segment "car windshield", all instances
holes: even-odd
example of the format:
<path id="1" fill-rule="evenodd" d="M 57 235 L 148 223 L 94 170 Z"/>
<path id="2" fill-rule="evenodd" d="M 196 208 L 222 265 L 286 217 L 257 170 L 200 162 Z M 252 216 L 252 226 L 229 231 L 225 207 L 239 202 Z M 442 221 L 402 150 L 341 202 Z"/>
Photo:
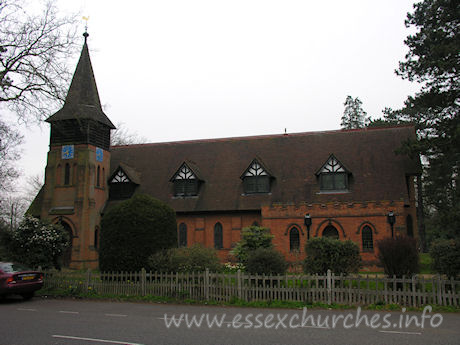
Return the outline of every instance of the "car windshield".
<path id="1" fill-rule="evenodd" d="M 15 263 L 0 263 L 0 268 L 3 272 L 8 273 L 14 273 L 24 271 L 29 271 L 31 270 L 27 267 L 23 265 Z"/>

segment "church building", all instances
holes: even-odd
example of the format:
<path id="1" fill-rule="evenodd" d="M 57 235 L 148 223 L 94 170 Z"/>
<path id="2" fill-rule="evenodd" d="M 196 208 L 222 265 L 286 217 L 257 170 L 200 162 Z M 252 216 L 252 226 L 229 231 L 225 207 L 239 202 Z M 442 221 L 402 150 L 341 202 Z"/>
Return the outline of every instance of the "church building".
<path id="1" fill-rule="evenodd" d="M 50 143 L 44 185 L 29 209 L 32 215 L 62 224 L 72 237 L 72 245 L 64 259 L 64 264 L 74 268 L 94 268 L 98 267 L 99 225 L 103 213 L 112 206 L 137 194 L 148 194 L 168 204 L 177 212 L 178 246 L 190 246 L 197 243 L 216 248 L 222 261 L 226 261 L 232 248 L 239 241 L 243 227 L 258 225 L 269 228 L 274 237 L 275 248 L 284 254 L 288 261 L 301 260 L 305 255 L 305 244 L 310 238 L 326 236 L 357 242 L 366 265 L 373 266 L 376 262 L 376 240 L 401 234 L 418 237 L 415 180 L 421 173 L 420 159 L 395 153 L 408 138 L 415 138 L 415 129 L 410 126 L 312 132 L 115 146 L 110 146 L 110 131 L 115 127 L 102 109 L 92 68 L 85 34 L 83 49 L 63 107 L 46 120 L 51 126 Z"/>

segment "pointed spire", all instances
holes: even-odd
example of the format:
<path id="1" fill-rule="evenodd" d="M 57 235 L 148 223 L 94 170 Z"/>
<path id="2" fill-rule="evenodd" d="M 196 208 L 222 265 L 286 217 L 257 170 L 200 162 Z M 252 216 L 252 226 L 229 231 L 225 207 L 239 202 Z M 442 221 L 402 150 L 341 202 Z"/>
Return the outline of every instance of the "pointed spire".
<path id="1" fill-rule="evenodd" d="M 81 53 L 63 108 L 45 120 L 50 123 L 55 121 L 73 119 L 92 119 L 108 126 L 114 130 L 115 127 L 102 110 L 101 104 L 93 71 L 88 49 L 87 40 L 89 35 L 85 30 L 84 37 L 84 43 Z"/>

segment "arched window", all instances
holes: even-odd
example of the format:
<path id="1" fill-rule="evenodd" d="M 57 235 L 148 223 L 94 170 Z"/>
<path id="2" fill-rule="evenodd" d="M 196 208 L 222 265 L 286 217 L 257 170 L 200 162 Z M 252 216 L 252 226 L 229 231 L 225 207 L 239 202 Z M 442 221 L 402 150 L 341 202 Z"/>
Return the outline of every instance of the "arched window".
<path id="1" fill-rule="evenodd" d="M 65 164 L 64 179 L 64 185 L 69 185 L 70 183 L 70 164 L 68 163 Z"/>
<path id="2" fill-rule="evenodd" d="M 99 241 L 99 227 L 97 226 L 95 227 L 94 236 L 94 248 L 97 249 L 98 249 Z"/>
<path id="3" fill-rule="evenodd" d="M 373 250 L 373 237 L 372 230 L 369 226 L 365 225 L 361 231 L 362 239 L 362 247 L 364 252 L 372 252 Z"/>
<path id="4" fill-rule="evenodd" d="M 104 189 L 105 187 L 105 168 L 102 168 L 102 178 L 101 185 Z"/>
<path id="5" fill-rule="evenodd" d="M 61 173 L 62 175 L 62 168 L 60 164 L 58 164 L 56 174 L 56 181 L 57 185 L 61 185 L 62 178 Z"/>
<path id="6" fill-rule="evenodd" d="M 410 215 L 409 214 L 406 218 L 406 223 L 407 235 L 411 237 L 415 236 L 414 235 L 413 230 L 413 225 L 412 216 Z"/>
<path id="7" fill-rule="evenodd" d="M 328 225 L 323 231 L 322 236 L 325 237 L 329 237 L 335 239 L 339 239 L 339 235 L 337 229 L 332 225 Z"/>
<path id="8" fill-rule="evenodd" d="M 300 241 L 299 230 L 295 227 L 293 227 L 290 231 L 289 237 L 290 243 L 290 251 L 292 252 L 301 250 L 300 249 Z"/>
<path id="9" fill-rule="evenodd" d="M 69 267 L 72 257 L 71 259 L 72 249 L 73 233 L 70 225 L 66 222 L 61 220 L 60 223 L 69 236 L 70 245 L 67 247 L 62 255 L 62 262 L 64 267 Z"/>
<path id="10" fill-rule="evenodd" d="M 100 166 L 97 167 L 96 178 L 96 187 L 100 187 Z"/>
<path id="11" fill-rule="evenodd" d="M 217 249 L 222 249 L 223 247 L 223 232 L 221 223 L 216 223 L 214 227 L 214 248 Z"/>
<path id="12" fill-rule="evenodd" d="M 179 226 L 179 232 L 178 241 L 179 247 L 186 247 L 187 245 L 187 227 L 185 223 L 181 223 Z"/>

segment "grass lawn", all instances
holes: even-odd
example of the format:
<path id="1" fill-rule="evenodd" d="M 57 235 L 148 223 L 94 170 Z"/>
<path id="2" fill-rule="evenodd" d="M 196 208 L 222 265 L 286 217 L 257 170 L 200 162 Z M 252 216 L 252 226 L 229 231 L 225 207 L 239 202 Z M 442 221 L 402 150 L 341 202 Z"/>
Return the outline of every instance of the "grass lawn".
<path id="1" fill-rule="evenodd" d="M 432 260 L 431 256 L 427 253 L 421 253 L 420 256 L 420 273 L 423 274 L 434 274 L 436 273 L 432 270 L 431 263 L 432 265 Z"/>

